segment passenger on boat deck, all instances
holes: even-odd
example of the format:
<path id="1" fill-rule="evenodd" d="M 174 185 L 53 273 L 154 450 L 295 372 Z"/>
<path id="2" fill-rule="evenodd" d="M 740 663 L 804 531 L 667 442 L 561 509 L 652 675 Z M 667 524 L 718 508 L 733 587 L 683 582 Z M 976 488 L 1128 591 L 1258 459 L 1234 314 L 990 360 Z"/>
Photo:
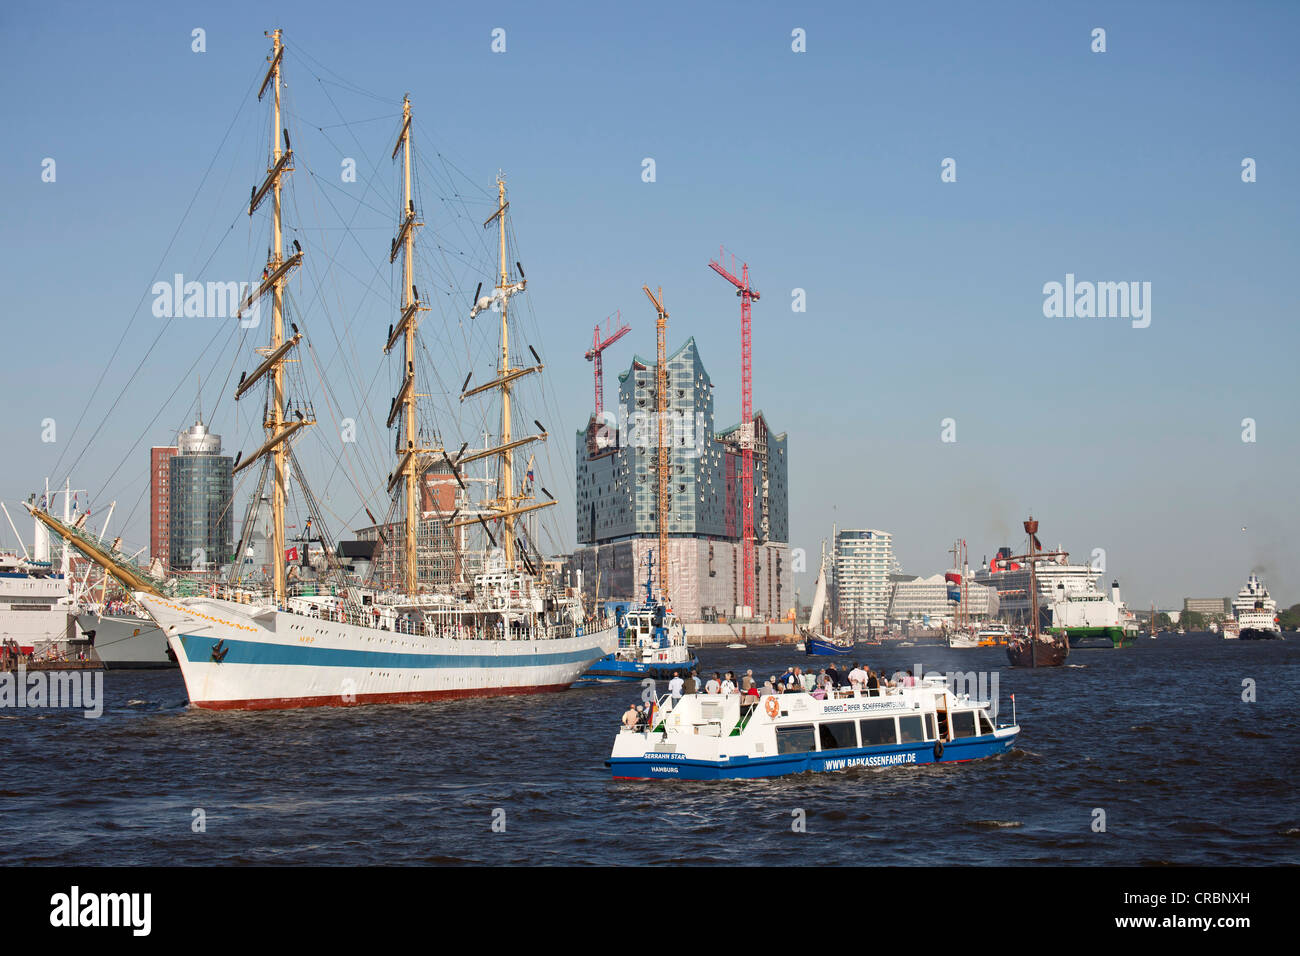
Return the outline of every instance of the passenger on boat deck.
<path id="1" fill-rule="evenodd" d="M 672 678 L 669 682 L 669 689 L 671 697 L 675 700 L 680 699 L 683 693 L 684 682 L 677 671 L 674 671 Z"/>
<path id="2" fill-rule="evenodd" d="M 630 704 L 628 711 L 625 712 L 622 718 L 622 722 L 625 727 L 630 730 L 635 728 L 639 719 L 637 704 Z"/>
<path id="3" fill-rule="evenodd" d="M 837 669 L 832 662 L 827 667 L 825 672 L 830 681 L 833 688 L 837 688 L 841 686 L 842 681 Z"/>
<path id="4" fill-rule="evenodd" d="M 742 691 L 748 693 L 755 685 L 752 669 L 748 669 L 743 677 L 742 677 L 740 686 Z"/>
<path id="5" fill-rule="evenodd" d="M 637 715 L 635 728 L 637 732 L 644 733 L 648 728 L 648 721 L 649 715 L 646 707 L 642 705 L 635 705 Z"/>
<path id="6" fill-rule="evenodd" d="M 868 667 L 867 670 L 867 683 L 866 681 L 867 691 L 869 696 L 881 696 L 881 680 L 875 671 Z"/>
<path id="7" fill-rule="evenodd" d="M 819 681 L 812 691 L 811 696 L 817 700 L 824 700 L 827 696 L 827 683 L 820 680 Z"/>
<path id="8" fill-rule="evenodd" d="M 848 675 L 848 680 L 851 684 L 860 689 L 867 683 L 868 677 L 868 673 L 862 669 L 860 663 L 854 662 L 853 666 Z"/>
<path id="9" fill-rule="evenodd" d="M 911 670 L 909 668 L 905 673 L 906 675 L 903 679 L 903 686 L 910 687 L 916 687 L 916 679 Z"/>
<path id="10" fill-rule="evenodd" d="M 689 695 L 693 695 L 699 692 L 699 685 L 698 676 L 696 672 L 692 670 L 684 681 L 682 689 L 683 694 Z"/>
<path id="11" fill-rule="evenodd" d="M 748 687 L 744 692 L 745 696 L 755 698 L 759 697 L 759 690 L 757 684 L 751 680 Z"/>
<path id="12" fill-rule="evenodd" d="M 712 678 L 705 684 L 705 693 L 711 695 L 718 695 L 721 690 L 721 683 L 719 679 L 719 675 L 716 671 Z"/>
<path id="13" fill-rule="evenodd" d="M 732 675 L 729 671 L 727 675 L 720 685 L 720 693 L 724 695 L 729 695 L 735 693 L 737 689 L 732 680 Z"/>
<path id="14" fill-rule="evenodd" d="M 764 684 L 762 690 L 761 688 L 760 696 L 770 695 L 776 693 L 775 686 L 775 677 L 770 677 Z"/>

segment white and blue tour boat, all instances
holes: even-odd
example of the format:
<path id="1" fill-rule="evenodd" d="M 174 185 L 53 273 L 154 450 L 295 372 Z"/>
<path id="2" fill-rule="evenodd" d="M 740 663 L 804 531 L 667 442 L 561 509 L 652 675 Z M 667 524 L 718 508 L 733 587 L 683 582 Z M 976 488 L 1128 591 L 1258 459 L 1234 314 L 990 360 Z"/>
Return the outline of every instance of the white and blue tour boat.
<path id="1" fill-rule="evenodd" d="M 756 698 L 739 694 L 666 696 L 658 702 L 652 725 L 640 730 L 626 727 L 617 735 L 607 764 L 614 778 L 706 780 L 779 776 L 796 773 L 965 761 L 998 755 L 1010 751 L 1020 730 L 1016 723 L 996 726 L 989 703 L 956 693 L 937 675 L 916 684 L 885 689 L 880 696 L 842 690 L 823 700 L 802 692 L 771 694 Z"/>

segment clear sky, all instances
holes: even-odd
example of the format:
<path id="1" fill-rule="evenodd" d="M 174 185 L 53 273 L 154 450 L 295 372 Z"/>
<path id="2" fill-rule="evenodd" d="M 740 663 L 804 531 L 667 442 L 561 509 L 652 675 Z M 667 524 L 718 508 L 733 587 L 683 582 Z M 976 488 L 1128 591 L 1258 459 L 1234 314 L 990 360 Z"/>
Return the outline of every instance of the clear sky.
<path id="1" fill-rule="evenodd" d="M 404 91 L 416 106 L 429 294 L 440 299 L 425 327 L 455 326 L 425 359 L 454 393 L 468 361 L 454 356 L 475 281 L 456 257 L 476 250 L 498 168 L 506 171 L 532 315 L 529 338 L 547 361 L 550 446 L 541 475 L 565 501 L 556 547 L 572 547 L 573 433 L 590 414 L 591 367 L 583 358 L 594 324 L 619 308 L 634 330 L 606 354 L 607 395 L 632 353 L 654 354 L 654 321 L 640 284 L 665 287 L 671 351 L 694 334 L 714 382 L 719 426 L 739 418 L 739 302 L 707 265 L 721 243 L 749 262 L 754 286 L 754 405 L 790 436 L 791 545 L 814 554 L 833 524 L 891 530 L 904 569 L 925 575 L 945 567 L 953 538 L 966 538 L 974 559 L 1023 540 L 1018 524 L 1032 507 L 1045 540 L 1085 559 L 1098 547 L 1133 605 L 1235 593 L 1253 567 L 1286 605 L 1300 600 L 1300 520 L 1297 516 L 1297 186 L 1300 8 L 1293 3 L 544 4 L 318 3 L 120 4 L 8 3 L 0 11 L 5 149 L 0 154 L 6 353 L 0 496 L 12 505 L 50 476 L 91 490 L 97 514 L 117 499 L 114 530 L 147 544 L 147 452 L 191 420 L 201 374 L 204 411 L 231 451 L 256 447 L 257 409 L 233 409 L 230 374 L 251 366 L 248 341 L 237 359 L 219 319 L 155 319 L 148 292 L 156 278 L 255 279 L 266 254 L 263 226 L 240 212 L 265 169 L 266 109 L 254 98 L 274 25 L 286 31 L 289 119 L 300 160 L 290 214 L 312 262 L 294 282 L 295 299 L 343 414 L 357 404 L 371 478 L 380 481 L 392 377 L 379 352 L 395 302 L 387 256 L 397 192 L 389 159 Z M 1042 287 L 1072 274 L 1081 281 L 1151 283 L 1150 327 L 1119 318 L 1046 318 Z M 302 454 L 330 469 L 317 488 L 344 519 L 359 515 L 334 446 L 313 437 Z M 339 181 L 343 158 L 358 159 L 358 183 Z M 955 159 L 956 182 L 940 181 L 944 159 Z M 1244 158 L 1255 160 L 1257 182 L 1242 182 Z M 806 31 L 806 53 L 791 50 L 794 29 Z M 1106 52 L 1092 52 L 1094 28 L 1105 29 Z M 792 312 L 793 290 L 805 290 L 807 311 Z M 192 52 L 194 28 L 205 30 L 206 52 Z M 505 30 L 505 53 L 492 52 L 493 29 Z M 43 159 L 55 159 L 56 181 L 42 181 Z M 954 419 L 956 442 L 942 442 L 943 420 Z M 642 181 L 643 159 L 655 160 L 655 182 Z"/>

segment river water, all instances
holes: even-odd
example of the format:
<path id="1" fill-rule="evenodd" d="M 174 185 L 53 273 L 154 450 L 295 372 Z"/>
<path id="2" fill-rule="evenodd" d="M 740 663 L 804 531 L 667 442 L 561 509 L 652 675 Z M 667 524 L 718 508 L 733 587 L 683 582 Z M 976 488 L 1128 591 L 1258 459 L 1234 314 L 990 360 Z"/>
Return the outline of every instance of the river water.
<path id="1" fill-rule="evenodd" d="M 709 783 L 612 781 L 604 765 L 623 710 L 640 696 L 636 685 L 605 685 L 550 695 L 426 704 L 253 713 L 210 713 L 188 708 L 179 672 L 113 671 L 104 675 L 105 711 L 97 720 L 76 712 L 0 709 L 4 749 L 0 772 L 0 862 L 58 864 L 572 864 L 717 863 L 1018 864 L 1270 864 L 1300 862 L 1300 753 L 1295 730 L 1300 706 L 1300 642 L 1227 642 L 1211 635 L 1167 636 L 1126 649 L 1074 649 L 1066 667 L 1033 671 L 1010 669 L 1003 649 L 861 648 L 863 662 L 877 669 L 979 672 L 996 684 L 1004 717 L 1014 692 L 1022 736 L 1010 754 L 971 763 L 859 769 L 768 780 Z M 809 661 L 789 648 L 703 649 L 702 671 L 752 669 L 760 678 Z"/>

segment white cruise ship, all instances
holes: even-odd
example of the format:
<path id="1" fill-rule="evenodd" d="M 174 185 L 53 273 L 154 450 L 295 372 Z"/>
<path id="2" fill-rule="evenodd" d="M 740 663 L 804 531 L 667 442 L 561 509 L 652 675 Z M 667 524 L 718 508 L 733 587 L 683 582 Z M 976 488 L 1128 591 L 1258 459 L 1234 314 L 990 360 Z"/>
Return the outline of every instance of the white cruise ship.
<path id="1" fill-rule="evenodd" d="M 1241 640 L 1258 639 L 1276 639 L 1281 637 L 1281 632 L 1277 617 L 1277 603 L 1270 596 L 1266 588 L 1256 574 L 1251 572 L 1245 585 L 1238 593 L 1231 603 L 1239 629 L 1239 636 Z"/>
<path id="2" fill-rule="evenodd" d="M 974 574 L 975 583 L 996 590 L 998 613 L 1003 620 L 1024 621 L 1031 615 L 1030 573 L 1027 563 L 1008 560 L 1010 548 L 1002 548 L 992 562 L 985 562 Z M 1054 603 L 1074 595 L 1090 594 L 1096 591 L 1099 572 L 1089 565 L 1070 564 L 1061 559 L 1039 559 L 1036 572 L 1039 593 L 1038 606 L 1044 611 Z"/>

